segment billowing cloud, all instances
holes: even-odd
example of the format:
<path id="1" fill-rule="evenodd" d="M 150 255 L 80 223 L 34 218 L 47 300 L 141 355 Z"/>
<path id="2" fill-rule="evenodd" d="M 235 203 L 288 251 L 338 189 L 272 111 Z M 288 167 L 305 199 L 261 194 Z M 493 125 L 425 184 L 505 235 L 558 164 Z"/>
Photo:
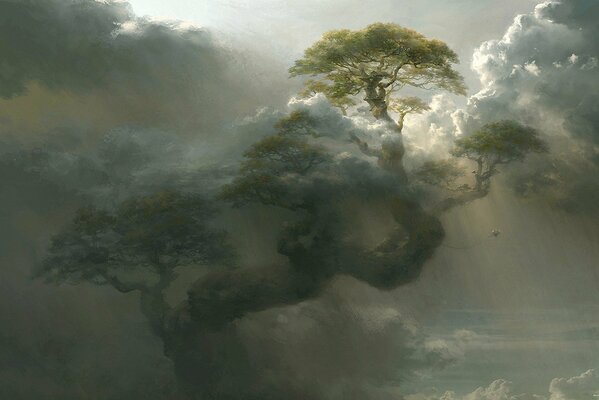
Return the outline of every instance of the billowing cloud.
<path id="1" fill-rule="evenodd" d="M 261 370 L 261 377 L 276 397 L 311 399 L 386 399 L 399 393 L 402 385 L 418 373 L 442 367 L 454 359 L 436 348 L 427 347 L 427 338 L 415 322 L 383 299 L 380 304 L 372 303 L 373 290 L 348 279 L 341 279 L 322 298 L 305 302 L 295 306 L 275 309 L 252 316 L 242 321 L 240 329 L 253 361 L 253 368 Z"/>
<path id="2" fill-rule="evenodd" d="M 596 66 L 599 49 L 595 39 L 597 31 L 596 26 L 588 22 L 590 18 L 596 19 L 599 14 L 599 7 L 591 1 L 565 0 L 561 1 L 547 1 L 538 5 L 533 13 L 518 16 L 501 39 L 486 42 L 475 51 L 472 66 L 479 75 L 484 88 L 471 98 L 469 111 L 484 120 L 513 117 L 535 124 L 547 131 L 548 135 L 558 135 L 562 129 L 571 135 L 595 142 L 599 139 L 596 116 L 598 79 Z"/>
<path id="3" fill-rule="evenodd" d="M 516 395 L 513 390 L 512 383 L 503 379 L 499 379 L 491 383 L 488 387 L 484 388 L 482 387 L 477 389 L 473 392 L 463 397 L 463 400 L 530 400 L 537 399 L 539 397 L 520 394 Z M 446 395 L 447 400 L 453 400 L 451 395 Z"/>
<path id="4" fill-rule="evenodd" d="M 556 378 L 551 381 L 549 389 L 550 396 L 548 400 L 567 400 L 590 399 L 599 397 L 599 375 L 595 370 L 591 369 L 581 374 L 581 375 L 569 378 Z"/>
<path id="5" fill-rule="evenodd" d="M 566 378 L 556 378 L 551 380 L 548 390 L 548 396 L 544 394 L 524 394 L 516 393 L 512 382 L 501 379 L 496 380 L 486 387 L 480 387 L 470 393 L 463 396 L 458 396 L 455 392 L 447 391 L 442 394 L 428 393 L 420 393 L 407 396 L 405 400 L 580 400 L 587 399 L 591 400 L 599 395 L 599 375 L 592 369 L 577 376 Z"/>
<path id="6" fill-rule="evenodd" d="M 480 92 L 470 98 L 468 112 L 478 123 L 505 118 L 518 119 L 541 130 L 551 145 L 551 155 L 540 159 L 512 176 L 512 183 L 520 195 L 531 197 L 540 196 L 555 205 L 572 210 L 595 209 L 599 195 L 597 181 L 591 178 L 598 172 L 599 118 L 599 76 L 598 71 L 599 47 L 596 40 L 598 26 L 590 22 L 599 19 L 599 6 L 596 2 L 583 0 L 565 0 L 561 1 L 546 1 L 538 5 L 532 14 L 518 15 L 502 39 L 489 41 L 480 46 L 474 53 L 473 68 L 479 75 L 484 86 Z"/>
<path id="7" fill-rule="evenodd" d="M 537 400 L 535 399 L 542 400 L 540 398 L 524 395 L 518 395 L 514 394 L 512 383 L 503 379 L 499 379 L 494 381 L 486 387 L 480 387 L 465 396 L 460 396 L 452 391 L 447 391 L 442 394 L 416 394 L 407 396 L 405 400 Z"/>
<path id="8" fill-rule="evenodd" d="M 483 89 L 469 98 L 467 107 L 461 111 L 446 99 L 441 107 L 436 107 L 444 97 L 434 97 L 429 112 L 411 118 L 407 134 L 417 152 L 423 149 L 447 148 L 454 137 L 463 134 L 468 135 L 484 124 L 505 119 L 517 120 L 539 130 L 552 149 L 548 155 L 532 157 L 528 164 L 508 168 L 507 181 L 519 195 L 544 200 L 555 206 L 574 211 L 597 210 L 599 186 L 594 178 L 599 171 L 599 56 L 599 47 L 596 40 L 597 28 L 591 21 L 599 19 L 599 5 L 592 1 L 581 0 L 543 1 L 530 13 L 517 16 L 502 38 L 485 42 L 476 49 L 473 55 L 472 68 L 478 75 Z"/>
<path id="9" fill-rule="evenodd" d="M 416 165 L 424 159 L 429 159 L 434 158 L 441 159 L 446 158 L 454 140 L 464 133 L 464 113 L 447 94 L 437 94 L 432 97 L 430 104 L 430 110 L 422 114 L 411 115 L 407 115 L 404 131 L 403 133 L 406 139 L 406 145 L 409 152 L 409 158 L 411 163 Z"/>

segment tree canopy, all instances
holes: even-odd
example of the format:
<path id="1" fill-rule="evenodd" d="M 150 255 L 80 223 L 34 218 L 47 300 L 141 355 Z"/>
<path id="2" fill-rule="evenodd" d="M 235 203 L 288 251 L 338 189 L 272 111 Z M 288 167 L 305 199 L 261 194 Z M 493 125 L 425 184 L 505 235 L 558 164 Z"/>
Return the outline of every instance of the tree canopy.
<path id="1" fill-rule="evenodd" d="M 539 138 L 539 134 L 535 129 L 510 120 L 505 120 L 487 124 L 471 135 L 460 139 L 456 140 L 452 154 L 458 157 L 464 157 L 473 160 L 482 159 L 492 164 L 504 164 L 512 161 L 521 160 L 530 152 L 543 152 L 547 150 L 546 144 Z"/>
<path id="2" fill-rule="evenodd" d="M 210 228 L 209 222 L 215 210 L 204 200 L 195 195 L 168 191 L 148 196 L 136 197 L 124 202 L 114 212 L 90 207 L 79 209 L 72 223 L 52 239 L 47 257 L 38 274 L 50 281 L 73 282 L 86 281 L 101 285 L 107 284 L 122 292 L 153 290 L 158 285 L 164 287 L 175 278 L 174 268 L 183 265 L 230 261 L 231 252 L 226 243 L 224 233 Z M 131 279 L 130 274 L 148 273 L 152 276 L 141 279 Z"/>
<path id="3" fill-rule="evenodd" d="M 330 156 L 321 145 L 308 141 L 309 137 L 318 137 L 318 132 L 313 128 L 314 120 L 307 112 L 296 111 L 278 121 L 275 125 L 276 133 L 268 136 L 252 145 L 244 154 L 245 160 L 241 166 L 239 175 L 229 184 L 224 187 L 221 193 L 221 197 L 237 206 L 243 205 L 249 202 L 257 202 L 294 209 L 302 206 L 303 201 L 301 196 L 290 195 L 289 187 L 295 178 L 305 175 L 315 167 L 329 160 Z"/>
<path id="4" fill-rule="evenodd" d="M 451 208 L 486 196 L 490 188 L 491 178 L 499 172 L 497 168 L 499 164 L 506 164 L 522 160 L 530 153 L 547 152 L 547 146 L 535 129 L 510 120 L 505 120 L 487 124 L 470 135 L 456 140 L 450 154 L 456 158 L 441 160 L 429 160 L 416 170 L 413 176 L 420 182 L 441 188 L 458 194 L 444 199 L 433 207 L 433 212 L 437 214 L 444 212 Z M 459 157 L 476 162 L 476 167 L 472 172 L 475 181 L 473 187 L 466 181 L 458 182 L 466 175 L 463 169 L 456 162 Z"/>
<path id="5" fill-rule="evenodd" d="M 476 162 L 477 168 L 474 172 L 476 180 L 476 188 L 480 190 L 488 185 L 490 177 L 497 173 L 496 167 L 501 164 L 505 164 L 515 161 L 523 160 L 527 154 L 535 152 L 547 152 L 547 146 L 544 141 L 540 139 L 537 131 L 532 128 L 510 120 L 501 121 L 487 124 L 471 135 L 457 140 L 451 152 L 455 157 L 466 158 Z"/>
<path id="6" fill-rule="evenodd" d="M 333 104 L 345 106 L 352 104 L 351 97 L 363 93 L 375 117 L 390 120 L 387 110 L 389 95 L 407 85 L 422 88 L 439 88 L 458 94 L 466 94 L 463 79 L 451 66 L 459 61 L 457 55 L 442 41 L 428 39 L 416 31 L 391 23 L 374 23 L 364 29 L 355 31 L 345 29 L 327 32 L 321 39 L 305 50 L 303 58 L 296 61 L 290 72 L 292 76 L 309 75 L 317 77 L 307 82 L 307 89 L 321 92 L 331 99 Z"/>

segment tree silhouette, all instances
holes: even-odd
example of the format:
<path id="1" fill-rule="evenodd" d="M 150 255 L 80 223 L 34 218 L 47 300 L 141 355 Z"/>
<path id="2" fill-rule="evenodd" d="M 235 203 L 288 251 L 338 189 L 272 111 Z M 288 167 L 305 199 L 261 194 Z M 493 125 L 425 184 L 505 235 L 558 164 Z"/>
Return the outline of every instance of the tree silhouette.
<path id="1" fill-rule="evenodd" d="M 230 264 L 232 260 L 232 251 L 226 241 L 225 233 L 210 227 L 210 220 L 214 213 L 214 208 L 200 196 L 169 191 L 147 196 L 133 198 L 124 202 L 115 210 L 110 211 L 89 207 L 78 210 L 72 222 L 61 232 L 53 238 L 46 258 L 37 274 L 50 282 L 71 283 L 88 282 L 99 285 L 108 285 L 122 293 L 139 292 L 141 311 L 147 319 L 154 333 L 161 337 L 164 335 L 164 320 L 170 308 L 164 297 L 164 291 L 177 277 L 176 269 L 181 266 L 213 263 Z"/>
<path id="2" fill-rule="evenodd" d="M 499 165 L 523 160 L 527 154 L 534 152 L 547 152 L 547 146 L 539 137 L 538 132 L 532 128 L 520 124 L 514 121 L 505 120 L 485 125 L 472 135 L 456 140 L 452 155 L 476 162 L 475 179 L 475 190 L 479 191 L 488 190 L 491 177 L 497 174 Z"/>

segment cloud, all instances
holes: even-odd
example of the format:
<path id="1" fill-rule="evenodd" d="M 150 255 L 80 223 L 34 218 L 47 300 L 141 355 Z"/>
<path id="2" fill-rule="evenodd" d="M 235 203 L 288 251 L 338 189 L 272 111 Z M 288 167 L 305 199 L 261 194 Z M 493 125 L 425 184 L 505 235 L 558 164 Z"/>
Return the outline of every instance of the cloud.
<path id="1" fill-rule="evenodd" d="M 599 375 L 595 370 L 591 369 L 578 376 L 567 378 L 556 378 L 551 381 L 549 389 L 550 396 L 548 400 L 568 400 L 591 399 L 599 397 Z"/>
<path id="2" fill-rule="evenodd" d="M 378 304 L 372 301 L 372 289 L 347 279 L 341 279 L 319 299 L 305 302 L 295 306 L 271 310 L 245 319 L 240 328 L 252 357 L 254 368 L 262 369 L 262 379 L 266 379 L 278 397 L 310 399 L 385 399 L 398 392 L 405 382 L 421 372 L 441 367 L 452 359 L 426 346 L 427 337 L 411 318 L 403 315 L 396 307 L 383 301 Z"/>
<path id="3" fill-rule="evenodd" d="M 109 290 L 88 286 L 52 288 L 31 280 L 30 273 L 43 256 L 50 237 L 70 220 L 75 209 L 89 203 L 109 207 L 125 198 L 167 188 L 211 192 L 232 172 L 226 168 L 241 153 L 233 135 L 227 129 L 237 117 L 254 111 L 257 105 L 274 105 L 288 95 L 279 78 L 256 72 L 253 56 L 231 49 L 208 30 L 171 21 L 141 18 L 133 14 L 127 2 L 82 0 L 0 1 L 0 33 L 5 40 L 0 40 L 0 172 L 3 182 L 0 198 L 0 261 L 1 289 L 0 323 L 5 329 L 0 338 L 0 398 L 53 398 L 76 399 L 90 395 L 108 399 L 131 398 L 175 398 L 176 380 L 172 365 L 140 316 L 136 296 L 117 296 Z M 271 86 L 263 85 L 263 79 L 270 79 Z"/>
<path id="4" fill-rule="evenodd" d="M 458 396 L 455 392 L 447 391 L 441 395 L 434 393 L 419 393 L 407 396 L 405 400 L 584 400 L 591 400 L 599 395 L 599 376 L 592 368 L 580 375 L 568 378 L 556 378 L 551 380 L 548 390 L 549 396 L 534 394 L 515 394 L 512 382 L 501 379 L 496 380 L 486 387 L 480 387 L 470 393 L 463 396 Z"/>
<path id="5" fill-rule="evenodd" d="M 560 134 L 560 129 L 575 137 L 598 142 L 597 128 L 599 121 L 594 118 L 599 81 L 592 65 L 599 54 L 599 47 L 595 39 L 596 27 L 588 22 L 590 17 L 596 19 L 599 15 L 599 8 L 590 1 L 565 0 L 561 1 L 547 1 L 538 5 L 532 13 L 518 16 L 501 39 L 485 42 L 474 53 L 472 67 L 480 77 L 483 89 L 471 98 L 468 111 L 482 120 L 516 117 L 544 129 L 550 135 Z"/>
<path id="6" fill-rule="evenodd" d="M 408 395 L 405 400 L 530 400 L 536 399 L 538 398 L 522 395 L 515 395 L 513 392 L 513 386 L 511 382 L 501 379 L 493 381 L 488 387 L 480 387 L 468 394 L 461 396 L 452 391 L 447 391 L 442 394 L 428 393 L 430 394 L 423 393 Z"/>
<path id="7" fill-rule="evenodd" d="M 473 392 L 463 397 L 463 400 L 526 400 L 535 398 L 524 395 L 517 395 L 513 394 L 513 388 L 511 382 L 501 379 L 492 382 L 487 388 L 480 387 Z M 449 395 L 448 400 L 453 400 Z"/>
<path id="8" fill-rule="evenodd" d="M 232 50 L 208 30 L 181 22 L 138 17 L 132 11 L 129 3 L 123 1 L 51 0 L 40 2 L 11 0 L 0 3 L 0 35 L 11 39 L 0 42 L 0 121 L 0 134 L 16 136 L 21 139 L 33 134 L 45 134 L 49 127 L 62 128 L 69 126 L 76 127 L 81 136 L 101 133 L 116 126 L 134 124 L 184 132 L 190 135 L 200 133 L 205 136 L 215 136 L 220 125 L 229 123 L 231 116 L 251 112 L 257 105 L 277 104 L 286 94 L 278 77 L 257 74 L 251 54 Z M 266 78 L 271 78 L 270 85 L 264 84 Z"/>
<path id="9" fill-rule="evenodd" d="M 464 111 L 459 108 L 449 95 L 445 94 L 437 94 L 433 96 L 429 105 L 430 110 L 421 114 L 411 115 L 407 116 L 403 133 L 405 137 L 409 163 L 413 165 L 420 164 L 424 159 L 439 158 L 446 158 L 454 140 L 464 133 Z"/>

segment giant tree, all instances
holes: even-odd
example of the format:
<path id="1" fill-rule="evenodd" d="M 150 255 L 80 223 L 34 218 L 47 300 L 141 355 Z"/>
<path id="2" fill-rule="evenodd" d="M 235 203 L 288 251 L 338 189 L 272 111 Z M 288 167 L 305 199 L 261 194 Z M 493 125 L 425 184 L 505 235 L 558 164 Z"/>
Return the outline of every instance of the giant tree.
<path id="1" fill-rule="evenodd" d="M 459 193 L 431 210 L 424 206 L 402 166 L 401 122 L 407 113 L 424 111 L 428 106 L 416 98 L 393 98 L 393 93 L 405 85 L 428 88 L 435 87 L 463 94 L 464 88 L 461 77 L 451 67 L 458 57 L 444 44 L 393 24 L 374 24 L 361 31 L 331 31 L 307 51 L 291 70 L 293 75 L 315 75 L 307 90 L 324 92 L 339 107 L 352 106 L 355 96 L 363 92 L 374 116 L 392 124 L 395 136 L 377 148 L 369 146 L 355 129 L 350 134 L 351 144 L 343 132 L 329 132 L 344 124 L 331 124 L 305 110 L 293 112 L 275 125 L 276 132 L 257 141 L 245 153 L 238 172 L 222 190 L 219 198 L 237 207 L 264 206 L 290 217 L 279 230 L 275 249 L 283 257 L 271 265 L 231 269 L 223 268 L 204 274 L 190 287 L 187 299 L 173 311 L 164 299 L 164 289 L 174 280 L 176 267 L 214 262 L 227 263 L 230 253 L 223 232 L 210 228 L 211 207 L 196 196 L 170 193 L 133 199 L 110 211 L 85 208 L 53 242 L 41 274 L 52 281 L 82 281 L 110 285 L 122 292 L 140 291 L 142 308 L 156 334 L 168 337 L 170 354 L 178 375 L 190 388 L 191 397 L 239 399 L 277 398 L 260 392 L 268 388 L 252 365 L 242 343 L 235 333 L 236 321 L 250 313 L 299 302 L 318 296 L 337 274 L 346 274 L 380 289 L 391 289 L 416 279 L 422 268 L 444 239 L 444 230 L 437 213 L 487 194 L 498 165 L 522 159 L 527 153 L 545 150 L 535 130 L 510 122 L 495 123 L 457 141 L 452 155 L 473 160 L 477 165 L 474 185 L 458 185 L 465 175 L 454 160 L 427 163 L 411 177 Z M 360 222 L 358 214 L 365 209 L 377 212 L 390 222 L 387 227 L 375 227 L 383 234 L 371 243 L 359 239 Z M 398 122 L 393 121 L 387 109 L 399 114 Z M 365 155 L 378 157 L 378 167 Z M 140 279 L 139 270 L 147 272 L 148 278 Z M 364 154 L 353 153 L 355 143 Z M 232 385 L 228 382 L 243 382 L 248 385 Z"/>

